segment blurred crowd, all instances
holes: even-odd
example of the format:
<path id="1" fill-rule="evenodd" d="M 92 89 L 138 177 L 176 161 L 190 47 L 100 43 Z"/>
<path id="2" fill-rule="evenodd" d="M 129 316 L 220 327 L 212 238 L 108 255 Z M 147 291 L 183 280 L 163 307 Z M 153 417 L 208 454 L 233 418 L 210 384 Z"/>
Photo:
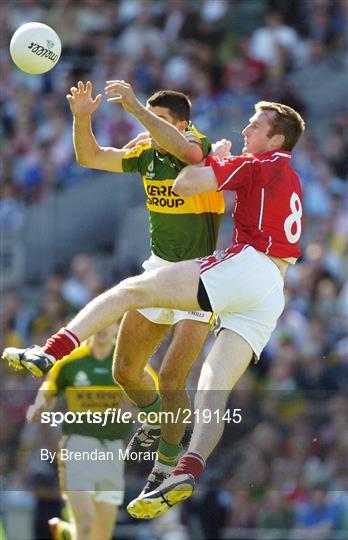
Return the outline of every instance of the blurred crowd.
<path id="1" fill-rule="evenodd" d="M 27 203 L 38 201 L 54 190 L 82 181 L 85 175 L 75 161 L 71 141 L 71 118 L 69 108 L 64 96 L 79 79 L 93 81 L 96 92 L 103 92 L 106 80 L 118 78 L 131 82 L 141 100 L 160 88 L 178 89 L 188 93 L 193 101 L 193 116 L 200 129 L 209 131 L 222 120 L 231 119 L 232 124 L 238 114 L 248 113 L 257 99 L 284 101 L 304 112 L 304 105 L 289 82 L 288 75 L 298 68 L 318 62 L 337 51 L 343 51 L 347 40 L 346 28 L 348 13 L 347 0 L 310 0 L 285 2 L 270 0 L 122 0 L 115 1 L 97 0 L 61 0 L 56 3 L 32 0 L 10 1 L 2 11 L 3 25 L 6 30 L 2 36 L 3 148 L 3 180 L 1 186 L 4 199 L 19 197 Z M 55 69 L 41 77 L 29 77 L 14 68 L 6 48 L 11 36 L 21 23 L 28 21 L 44 21 L 56 30 L 63 44 L 62 57 Z M 139 130 L 139 125 L 118 107 L 104 103 L 95 118 L 95 131 L 100 144 L 121 147 Z M 337 128 L 332 135 L 335 140 L 334 152 L 338 153 L 343 144 L 341 131 Z"/>
<path id="2" fill-rule="evenodd" d="M 76 164 L 71 139 L 71 114 L 63 97 L 78 80 L 92 80 L 97 94 L 102 91 L 107 80 L 118 78 L 131 82 L 141 100 L 161 87 L 186 91 L 193 100 L 193 122 L 207 134 L 216 133 L 219 125 L 251 112 L 255 102 L 261 99 L 280 101 L 298 109 L 306 119 L 307 105 L 291 81 L 295 71 L 346 52 L 348 7 L 347 0 L 244 0 L 96 0 L 24 1 L 8 1 L 1 14 L 6 32 L 2 32 L 2 140 L 3 156 L 1 181 L 0 222 L 2 234 L 22 228 L 24 206 L 35 204 L 54 192 L 85 181 L 86 172 Z M 343 109 L 331 117 L 320 137 L 308 121 L 308 129 L 292 158 L 304 190 L 304 213 L 303 258 L 288 272 L 286 284 L 287 306 L 259 363 L 249 369 L 232 395 L 229 408 L 242 408 L 242 423 L 226 425 L 223 441 L 214 454 L 193 499 L 176 512 L 174 527 L 178 535 L 178 519 L 183 525 L 180 538 L 218 538 L 223 528 L 286 529 L 298 532 L 298 538 L 330 540 L 334 530 L 348 532 L 348 401 L 348 337 L 346 325 L 348 314 L 347 245 L 348 217 L 347 182 L 348 164 L 348 111 Z M 0 348 L 41 343 L 93 297 L 113 282 L 113 275 L 100 272 L 97 256 L 85 255 L 82 248 L 65 271 L 49 275 L 40 288 L 40 302 L 31 302 L 25 287 L 2 291 Z M 43 438 L 25 424 L 25 412 L 39 383 L 29 376 L 13 374 L 1 364 L 2 395 L 1 412 L 12 420 L 2 424 L 3 447 L 0 473 L 10 489 L 31 489 L 40 503 L 58 504 L 58 492 L 51 498 L 46 494 L 55 472 L 37 470 L 27 450 Z M 15 69 L 6 53 L 9 37 L 21 23 L 40 20 L 52 26 L 61 37 L 64 52 L 56 68 L 44 76 L 30 77 Z M 93 123 L 99 144 L 121 147 L 140 130 L 138 122 L 119 108 L 102 103 Z M 146 540 L 166 538 L 159 526 L 134 533 L 134 538 Z M 190 385 L 194 389 L 205 352 L 193 370 Z M 219 237 L 220 247 L 228 245 L 231 227 Z M 136 491 L 138 478 L 130 473 L 128 489 Z M 153 360 L 160 363 L 161 349 Z M 287 538 L 281 532 L 274 540 Z"/>

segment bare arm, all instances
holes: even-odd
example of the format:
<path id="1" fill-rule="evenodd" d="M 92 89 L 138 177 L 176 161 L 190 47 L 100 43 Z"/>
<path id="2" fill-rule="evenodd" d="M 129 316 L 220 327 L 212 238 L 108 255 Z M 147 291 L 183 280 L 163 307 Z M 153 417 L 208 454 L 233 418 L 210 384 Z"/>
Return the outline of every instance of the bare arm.
<path id="1" fill-rule="evenodd" d="M 183 134 L 173 125 L 163 119 L 158 117 L 139 103 L 139 108 L 133 113 L 138 119 L 148 130 L 155 141 L 169 153 L 173 155 L 185 163 L 194 164 L 200 162 L 203 158 L 203 153 L 201 148 L 198 144 L 187 141 Z"/>
<path id="2" fill-rule="evenodd" d="M 92 129 L 91 120 L 91 116 L 86 116 L 74 117 L 73 124 L 73 137 L 76 159 L 81 166 L 101 170 L 113 172 L 123 172 L 122 165 L 122 160 L 126 150 L 109 147 L 102 147 L 97 144 Z"/>
<path id="3" fill-rule="evenodd" d="M 213 169 L 209 166 L 205 167 L 203 162 L 199 165 L 193 165 L 185 167 L 179 174 L 176 179 L 173 186 L 173 191 L 177 194 L 183 196 L 191 196 L 199 193 L 206 192 L 217 191 L 218 185 Z"/>
<path id="4" fill-rule="evenodd" d="M 202 149 L 198 144 L 187 141 L 183 134 L 173 125 L 169 123 L 165 120 L 157 116 L 143 106 L 136 97 L 130 85 L 122 81 L 107 81 L 106 94 L 110 96 L 117 95 L 117 97 L 112 97 L 107 100 L 111 103 L 121 104 L 125 110 L 133 114 L 144 126 L 149 132 L 158 145 L 185 163 L 197 163 L 201 161 L 203 157 Z"/>
<path id="5" fill-rule="evenodd" d="M 91 119 L 92 115 L 99 106 L 101 101 L 101 94 L 93 99 L 92 94 L 92 84 L 88 81 L 85 86 L 80 80 L 77 87 L 71 88 L 71 94 L 67 94 L 67 99 L 70 105 L 73 115 L 73 140 L 76 158 L 78 163 L 85 167 L 114 172 L 123 172 L 122 165 L 122 159 L 127 150 L 99 146 L 93 134 L 92 123 Z"/>
<path id="6" fill-rule="evenodd" d="M 26 417 L 28 422 L 36 421 L 40 419 L 40 416 L 43 411 L 50 411 L 54 406 L 56 402 L 56 396 L 51 392 L 39 389 L 34 404 L 30 405 L 27 411 Z"/>

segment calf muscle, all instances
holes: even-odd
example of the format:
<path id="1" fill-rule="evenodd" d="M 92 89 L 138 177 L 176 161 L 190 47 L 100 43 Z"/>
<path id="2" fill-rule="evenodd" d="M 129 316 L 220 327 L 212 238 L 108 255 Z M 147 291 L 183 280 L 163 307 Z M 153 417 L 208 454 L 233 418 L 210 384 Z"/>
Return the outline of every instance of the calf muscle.
<path id="1" fill-rule="evenodd" d="M 159 374 L 159 382 L 161 398 L 161 410 L 167 412 L 173 412 L 167 419 L 174 418 L 174 421 L 161 422 L 162 434 L 166 442 L 177 446 L 181 441 L 187 426 L 184 424 L 185 416 L 187 419 L 187 409 L 191 409 L 191 402 L 186 387 L 186 381 L 193 365 L 196 361 L 201 351 L 210 330 L 209 324 L 191 320 L 182 320 L 175 326 L 172 339 L 164 358 Z"/>
<path id="2" fill-rule="evenodd" d="M 157 324 L 150 321 L 141 314 L 136 311 L 132 311 L 126 313 L 122 320 L 116 343 L 113 365 L 113 375 L 115 380 L 123 387 L 129 398 L 139 406 L 147 406 L 153 403 L 157 397 L 157 393 L 153 378 L 149 375 L 145 369 L 147 364 L 157 349 L 170 328 L 168 325 Z"/>

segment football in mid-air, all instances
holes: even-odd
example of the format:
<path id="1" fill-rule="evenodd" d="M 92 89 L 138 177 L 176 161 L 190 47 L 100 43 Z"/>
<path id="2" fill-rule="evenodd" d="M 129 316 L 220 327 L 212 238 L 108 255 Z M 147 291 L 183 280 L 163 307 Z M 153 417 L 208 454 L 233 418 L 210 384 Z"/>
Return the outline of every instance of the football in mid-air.
<path id="1" fill-rule="evenodd" d="M 50 71 L 57 63 L 61 54 L 61 43 L 59 37 L 55 31 L 47 25 L 37 22 L 30 22 L 22 25 L 18 28 L 12 37 L 10 44 L 10 52 L 12 59 L 19 69 L 27 73 L 32 74 L 40 74 Z"/>

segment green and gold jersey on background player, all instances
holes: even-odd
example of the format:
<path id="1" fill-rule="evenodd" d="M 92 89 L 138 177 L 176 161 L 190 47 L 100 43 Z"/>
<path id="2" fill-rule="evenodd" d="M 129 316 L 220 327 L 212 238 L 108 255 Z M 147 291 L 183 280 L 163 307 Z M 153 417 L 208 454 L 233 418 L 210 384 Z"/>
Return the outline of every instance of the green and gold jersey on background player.
<path id="1" fill-rule="evenodd" d="M 86 343 L 74 351 L 62 360 L 55 363 L 39 390 L 49 392 L 55 395 L 65 394 L 68 411 L 77 412 L 104 412 L 107 408 L 116 409 L 126 402 L 127 398 L 122 388 L 112 378 L 112 353 L 103 360 L 98 360 L 93 356 L 90 343 Z M 102 423 L 89 423 L 84 419 L 83 423 L 63 423 L 63 432 L 67 435 L 75 434 L 110 440 L 122 439 L 129 436 L 133 427 L 132 422 L 123 423 L 111 422 L 111 416 L 107 417 L 108 421 L 103 427 L 104 419 L 102 414 Z M 153 378 L 157 386 L 157 375 L 151 367 L 147 366 L 146 370 Z"/>
<path id="2" fill-rule="evenodd" d="M 147 144 L 130 149 L 124 156 L 122 165 L 125 172 L 140 172 L 147 197 L 147 208 L 149 212 L 150 220 L 151 249 L 154 254 L 165 260 L 173 262 L 191 259 L 208 255 L 215 250 L 221 218 L 224 211 L 224 201 L 222 192 L 212 192 L 183 197 L 175 194 L 172 189 L 175 180 L 179 173 L 187 164 L 170 154 L 162 154 Z M 190 124 L 184 134 L 188 141 L 198 143 L 201 147 L 205 158 L 211 149 L 210 141 Z"/>

